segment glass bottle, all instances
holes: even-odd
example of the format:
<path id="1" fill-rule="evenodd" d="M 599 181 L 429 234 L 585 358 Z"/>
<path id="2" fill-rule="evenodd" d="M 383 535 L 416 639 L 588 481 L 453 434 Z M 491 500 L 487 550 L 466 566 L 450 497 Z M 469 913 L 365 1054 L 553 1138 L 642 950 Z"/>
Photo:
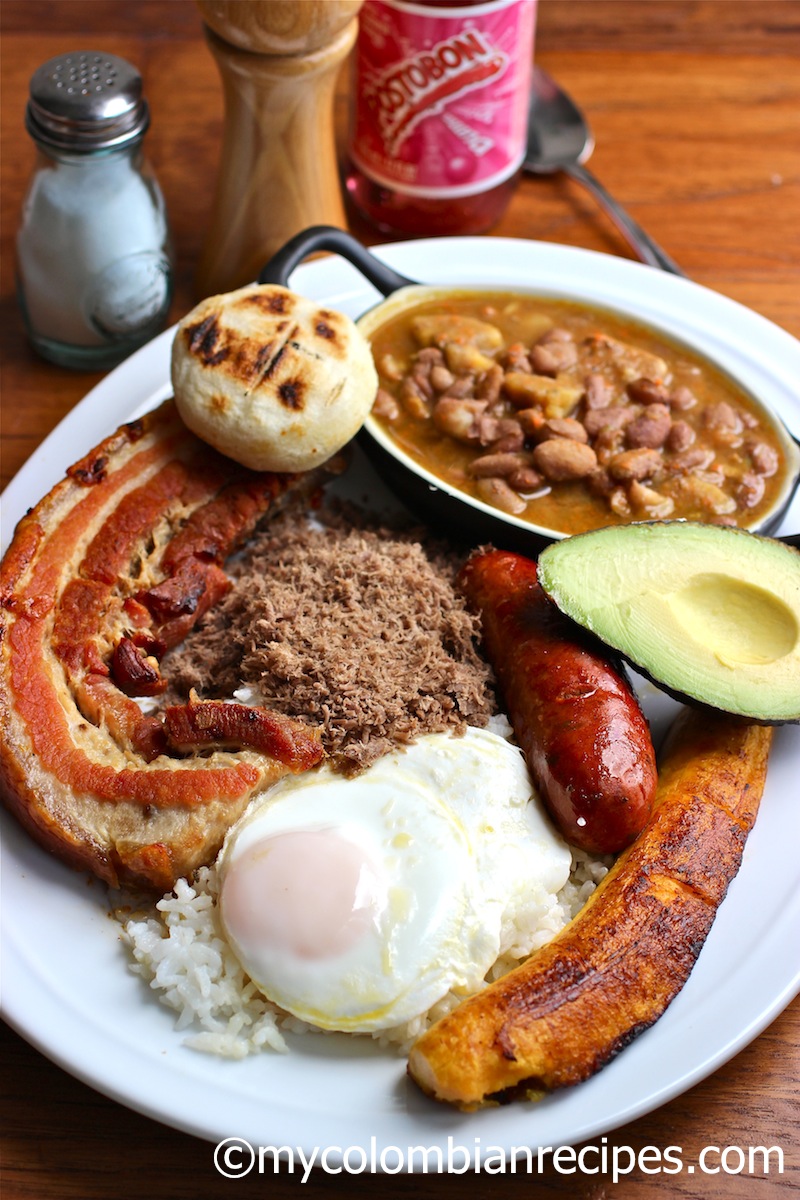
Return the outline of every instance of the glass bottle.
<path id="1" fill-rule="evenodd" d="M 39 355 L 61 365 L 84 369 L 108 369 L 155 335 L 165 324 L 172 295 L 172 261 L 167 218 L 160 188 L 142 153 L 142 141 L 150 120 L 139 73 L 122 58 L 97 52 L 75 52 L 50 59 L 32 75 L 25 125 L 37 147 L 37 159 L 23 206 L 16 246 L 17 293 L 29 338 Z"/>
<path id="2" fill-rule="evenodd" d="M 382 231 L 417 236 L 481 233 L 491 227 L 502 215 L 512 195 L 524 155 L 532 69 L 536 0 L 419 0 L 367 0 L 362 10 L 354 63 L 347 191 L 356 209 Z"/>

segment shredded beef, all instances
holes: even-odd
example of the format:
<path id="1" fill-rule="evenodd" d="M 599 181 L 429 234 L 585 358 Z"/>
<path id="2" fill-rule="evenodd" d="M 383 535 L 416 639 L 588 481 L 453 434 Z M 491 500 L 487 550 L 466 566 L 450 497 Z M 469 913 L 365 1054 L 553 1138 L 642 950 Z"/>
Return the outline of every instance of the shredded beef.
<path id="1" fill-rule="evenodd" d="M 405 532 L 372 526 L 349 510 L 345 518 L 327 512 L 322 528 L 311 528 L 303 516 L 290 512 L 278 517 L 254 539 L 235 572 L 234 587 L 168 663 L 172 695 L 184 698 L 192 688 L 205 697 L 229 697 L 244 685 L 255 689 L 254 702 L 322 728 L 323 744 L 335 769 L 353 775 L 396 745 L 437 730 L 463 733 L 467 725 L 484 725 L 496 709 L 491 671 L 474 648 L 480 627 L 452 583 L 460 562 L 419 530 Z"/>

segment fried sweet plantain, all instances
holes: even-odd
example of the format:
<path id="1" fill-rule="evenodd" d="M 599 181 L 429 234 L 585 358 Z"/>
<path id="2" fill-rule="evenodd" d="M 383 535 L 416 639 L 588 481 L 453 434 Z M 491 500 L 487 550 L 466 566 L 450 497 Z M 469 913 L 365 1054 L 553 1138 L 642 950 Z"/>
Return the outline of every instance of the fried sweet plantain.
<path id="1" fill-rule="evenodd" d="M 408 1072 L 425 1093 L 466 1110 L 575 1084 L 590 1077 L 659 1017 L 686 982 L 729 885 L 739 867 L 744 845 L 756 816 L 766 776 L 773 729 L 719 714 L 712 715 L 684 709 L 677 717 L 664 748 L 653 816 L 639 838 L 618 860 L 577 917 L 558 936 L 514 970 L 468 1000 L 425 1032 L 411 1048 Z"/>

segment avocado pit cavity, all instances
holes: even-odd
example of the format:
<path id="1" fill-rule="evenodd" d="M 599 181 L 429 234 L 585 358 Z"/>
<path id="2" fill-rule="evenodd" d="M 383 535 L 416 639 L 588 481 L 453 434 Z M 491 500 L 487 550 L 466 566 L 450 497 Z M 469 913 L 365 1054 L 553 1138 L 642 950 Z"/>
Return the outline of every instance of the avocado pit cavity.
<path id="1" fill-rule="evenodd" d="M 769 723 L 800 722 L 800 552 L 776 540 L 733 528 L 677 520 L 609 527 L 566 538 L 547 547 L 539 557 L 539 580 L 551 599 L 566 614 L 616 650 L 638 670 L 670 694 L 753 720 Z"/>
<path id="2" fill-rule="evenodd" d="M 678 624 L 693 638 L 701 643 L 725 666 L 775 663 L 796 649 L 800 630 L 797 616 L 782 600 L 761 587 L 723 573 L 706 573 L 693 577 L 687 585 L 666 598 Z"/>

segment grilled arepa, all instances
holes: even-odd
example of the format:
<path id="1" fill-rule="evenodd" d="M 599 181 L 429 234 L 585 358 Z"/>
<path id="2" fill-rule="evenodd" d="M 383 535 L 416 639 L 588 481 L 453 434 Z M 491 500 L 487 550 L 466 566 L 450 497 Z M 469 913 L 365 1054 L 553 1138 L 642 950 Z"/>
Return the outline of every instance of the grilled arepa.
<path id="1" fill-rule="evenodd" d="M 417 1040 L 410 1053 L 409 1074 L 427 1094 L 467 1110 L 531 1093 L 548 1091 L 588 1079 L 661 1015 L 688 978 L 731 880 L 737 873 L 745 842 L 756 816 L 765 780 L 773 729 L 727 716 L 682 709 L 664 749 L 654 813 L 638 839 L 618 860 L 577 917 L 561 933 L 521 965 L 443 1017 Z"/>
<path id="2" fill-rule="evenodd" d="M 370 410 L 379 384 L 369 344 L 348 316 L 320 306 L 278 285 L 253 285 L 228 293 L 206 298 L 180 322 L 172 348 L 172 382 L 177 406 L 184 421 L 202 439 L 248 468 L 281 472 L 309 470 L 322 464 L 356 434 Z"/>
<path id="3" fill-rule="evenodd" d="M 256 791 L 291 771 L 303 770 L 323 756 L 315 731 L 260 709 L 198 701 L 168 708 L 165 715 L 146 715 L 138 698 L 158 695 L 166 687 L 159 660 L 230 586 L 221 563 L 280 497 L 302 485 L 311 487 L 312 477 L 253 473 L 216 453 L 187 430 L 170 402 L 151 415 L 122 427 L 77 464 L 20 523 L 0 568 L 0 788 L 4 801 L 40 843 L 76 867 L 90 870 L 112 885 L 127 883 L 164 892 L 181 876 L 214 858 L 226 832 Z"/>

